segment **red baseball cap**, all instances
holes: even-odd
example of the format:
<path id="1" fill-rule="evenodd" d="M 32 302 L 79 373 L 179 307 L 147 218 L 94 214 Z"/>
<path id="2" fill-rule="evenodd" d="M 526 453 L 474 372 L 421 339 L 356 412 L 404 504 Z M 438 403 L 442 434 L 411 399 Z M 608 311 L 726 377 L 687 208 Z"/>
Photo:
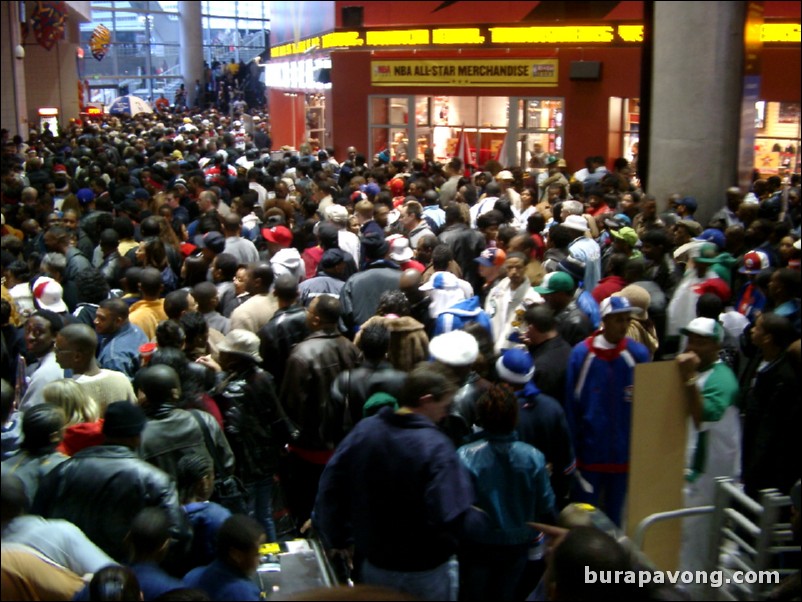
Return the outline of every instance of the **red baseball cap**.
<path id="1" fill-rule="evenodd" d="M 292 244 L 293 238 L 292 232 L 287 227 L 278 225 L 270 228 L 263 228 L 261 231 L 263 237 L 269 242 L 277 244 L 283 248 L 287 248 Z"/>
<path id="2" fill-rule="evenodd" d="M 708 293 L 716 295 L 726 304 L 731 298 L 731 290 L 725 281 L 720 278 L 710 278 L 694 286 L 693 291 L 701 296 L 702 295 Z"/>

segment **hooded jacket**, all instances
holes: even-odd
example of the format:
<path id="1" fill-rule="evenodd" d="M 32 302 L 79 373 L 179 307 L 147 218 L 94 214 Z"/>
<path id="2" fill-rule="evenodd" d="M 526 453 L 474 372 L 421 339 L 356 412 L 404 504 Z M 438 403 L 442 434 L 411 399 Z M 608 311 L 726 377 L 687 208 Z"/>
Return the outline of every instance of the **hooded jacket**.
<path id="1" fill-rule="evenodd" d="M 435 325 L 434 336 L 457 330 L 463 330 L 468 324 L 476 322 L 484 328 L 485 328 L 492 338 L 492 324 L 488 315 L 482 308 L 478 296 L 473 296 L 450 307 L 440 313 L 437 318 Z"/>

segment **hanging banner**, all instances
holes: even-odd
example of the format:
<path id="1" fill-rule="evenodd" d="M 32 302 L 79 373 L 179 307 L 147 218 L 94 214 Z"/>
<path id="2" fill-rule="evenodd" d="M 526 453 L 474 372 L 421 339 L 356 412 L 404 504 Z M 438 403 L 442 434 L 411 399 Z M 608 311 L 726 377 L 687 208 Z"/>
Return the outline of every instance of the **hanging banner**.
<path id="1" fill-rule="evenodd" d="M 100 23 L 94 30 L 90 38 L 89 43 L 92 55 L 96 60 L 100 61 L 104 58 L 108 51 L 111 40 L 111 34 L 110 30 Z"/>
<path id="2" fill-rule="evenodd" d="M 63 39 L 64 35 L 64 26 L 66 21 L 67 11 L 67 7 L 66 2 L 61 1 L 57 2 L 48 1 L 44 2 L 39 1 L 31 17 L 31 21 L 33 32 L 37 42 L 48 51 L 54 46 L 57 41 Z"/>
<path id="3" fill-rule="evenodd" d="M 465 86 L 480 87 L 514 86 L 525 87 L 555 87 L 558 82 L 558 59 L 484 59 L 478 58 L 465 60 L 380 60 L 371 62 L 371 83 L 375 86 L 430 86 L 461 87 Z"/>

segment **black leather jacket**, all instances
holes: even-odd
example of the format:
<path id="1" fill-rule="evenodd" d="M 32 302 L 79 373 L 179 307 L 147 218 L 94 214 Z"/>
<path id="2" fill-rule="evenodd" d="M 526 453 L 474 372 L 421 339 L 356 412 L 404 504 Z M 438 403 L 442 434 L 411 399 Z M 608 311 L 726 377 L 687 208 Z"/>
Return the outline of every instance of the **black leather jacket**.
<path id="1" fill-rule="evenodd" d="M 556 327 L 561 336 L 572 346 L 586 339 L 593 331 L 592 325 L 586 314 L 580 310 L 575 301 L 571 301 L 564 309 L 555 315 Z"/>
<path id="2" fill-rule="evenodd" d="M 85 448 L 58 466 L 42 480 L 33 505 L 33 512 L 48 518 L 64 519 L 76 525 L 97 545 L 118 562 L 128 562 L 128 552 L 123 542 L 132 521 L 141 510 L 147 507 L 160 507 L 167 511 L 173 526 L 174 535 L 178 536 L 182 519 L 175 484 L 167 474 L 141 459 L 129 448 L 117 445 L 102 445 Z"/>
<path id="3" fill-rule="evenodd" d="M 474 261 L 486 247 L 485 238 L 481 233 L 470 228 L 465 224 L 454 224 L 447 227 L 438 237 L 439 241 L 451 247 L 454 259 L 462 270 L 464 279 L 468 281 L 476 292 L 482 287 L 483 281 L 478 272 L 478 264 Z"/>
<path id="4" fill-rule="evenodd" d="M 295 347 L 288 361 L 281 393 L 281 400 L 287 413 L 300 430 L 299 447 L 322 450 L 334 448 L 341 438 L 342 412 L 335 416 L 336 409 L 331 401 L 331 386 L 340 373 L 356 366 L 361 360 L 361 353 L 355 345 L 335 330 L 322 330 L 313 333 Z"/>
<path id="5" fill-rule="evenodd" d="M 398 399 L 406 377 L 406 373 L 395 369 L 388 361 L 372 362 L 366 361 L 358 367 L 340 374 L 332 385 L 331 392 L 332 401 L 338 406 L 345 408 L 349 414 L 344 417 L 344 431 L 348 432 L 363 416 L 363 407 L 372 394 L 379 392 L 387 393 Z"/>
<path id="6" fill-rule="evenodd" d="M 211 450 L 207 450 L 204 437 L 196 420 L 188 411 L 166 404 L 150 416 L 141 438 L 140 457 L 176 478 L 178 461 L 185 455 L 196 453 L 211 458 Z M 219 425 L 213 416 L 205 412 L 193 410 L 206 425 L 219 457 L 229 474 L 233 473 L 234 465 L 234 455 Z"/>
<path id="7" fill-rule="evenodd" d="M 262 367 L 271 374 L 275 380 L 277 389 L 280 389 L 288 359 L 293 348 L 308 336 L 309 330 L 306 319 L 306 309 L 301 305 L 295 305 L 277 311 L 268 323 L 259 330 L 258 335 L 260 339 L 260 354 L 263 360 Z"/>
<path id="8" fill-rule="evenodd" d="M 223 414 L 225 435 L 236 458 L 235 472 L 246 484 L 272 475 L 277 468 L 278 456 L 278 448 L 273 433 L 273 426 L 280 416 L 273 378 L 270 374 L 253 364 L 248 367 L 225 375 L 220 385 L 216 388 L 214 398 Z"/>

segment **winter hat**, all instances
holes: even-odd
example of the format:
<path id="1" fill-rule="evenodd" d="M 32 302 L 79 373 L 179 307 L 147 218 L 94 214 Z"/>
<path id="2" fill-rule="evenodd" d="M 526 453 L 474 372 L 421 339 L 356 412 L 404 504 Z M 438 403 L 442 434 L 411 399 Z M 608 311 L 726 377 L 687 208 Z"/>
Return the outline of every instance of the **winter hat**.
<path id="1" fill-rule="evenodd" d="M 579 259 L 571 256 L 567 256 L 560 261 L 558 265 L 558 270 L 571 275 L 576 282 L 580 282 L 584 280 L 586 263 Z"/>
<path id="2" fill-rule="evenodd" d="M 474 337 L 468 333 L 463 331 L 457 330 L 434 337 L 429 344 L 429 351 L 432 358 L 445 364 L 453 366 L 470 366 L 475 362 L 479 354 L 479 350 L 478 343 Z"/>
<path id="3" fill-rule="evenodd" d="M 506 382 L 513 384 L 525 384 L 532 380 L 535 372 L 535 367 L 531 355 L 525 350 L 516 348 L 503 351 L 496 363 L 496 371 L 499 377 Z"/>
<path id="4" fill-rule="evenodd" d="M 387 406 L 391 407 L 394 411 L 398 409 L 398 403 L 395 397 L 387 393 L 381 392 L 377 392 L 370 396 L 363 407 L 363 417 L 368 417 L 373 415 L 379 411 L 382 407 Z"/>
<path id="5" fill-rule="evenodd" d="M 140 435 L 144 429 L 147 421 L 144 411 L 139 406 L 127 401 L 117 401 L 108 405 L 104 414 L 103 433 L 106 437 L 119 438 L 135 437 Z"/>

